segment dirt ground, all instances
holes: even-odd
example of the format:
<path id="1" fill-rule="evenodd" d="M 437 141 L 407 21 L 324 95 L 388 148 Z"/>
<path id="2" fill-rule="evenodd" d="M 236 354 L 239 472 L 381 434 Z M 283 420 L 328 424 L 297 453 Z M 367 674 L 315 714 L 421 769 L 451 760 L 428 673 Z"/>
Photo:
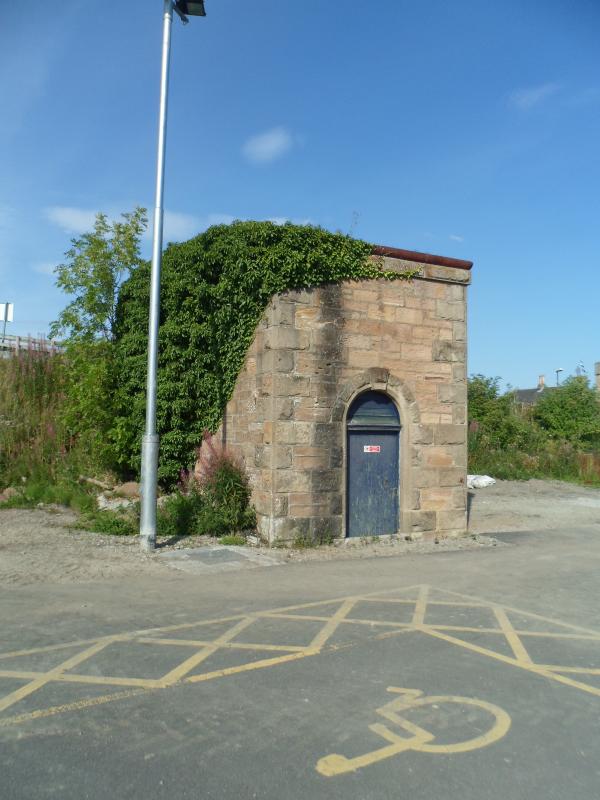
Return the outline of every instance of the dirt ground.
<path id="1" fill-rule="evenodd" d="M 600 525 L 600 489 L 583 487 L 558 481 L 529 480 L 525 481 L 498 481 L 495 485 L 482 489 L 469 491 L 470 514 L 469 526 L 471 533 L 490 534 L 507 531 L 546 530 L 593 525 Z"/>
<path id="2" fill-rule="evenodd" d="M 78 583 L 146 574 L 163 575 L 172 569 L 156 554 L 147 555 L 140 552 L 137 538 L 107 536 L 69 528 L 75 520 L 75 515 L 67 509 L 0 509 L 0 583 L 3 587 L 42 583 Z M 494 533 L 510 531 L 547 530 L 565 527 L 600 526 L 600 490 L 581 487 L 559 482 L 533 480 L 526 482 L 499 481 L 495 486 L 469 492 L 470 518 L 470 532 L 477 536 L 438 542 L 406 542 L 401 540 L 351 541 L 354 546 L 338 545 L 296 551 L 263 549 L 265 553 L 279 556 L 282 562 L 398 555 L 402 553 L 424 553 L 495 546 Z M 159 541 L 160 550 L 196 546 L 212 543 L 189 537 L 175 542 Z"/>

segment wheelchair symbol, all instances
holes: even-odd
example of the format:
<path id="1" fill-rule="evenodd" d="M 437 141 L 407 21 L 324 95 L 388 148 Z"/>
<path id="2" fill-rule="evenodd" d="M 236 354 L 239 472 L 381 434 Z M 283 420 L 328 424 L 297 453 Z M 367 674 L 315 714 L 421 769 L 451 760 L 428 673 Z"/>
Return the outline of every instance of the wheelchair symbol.
<path id="1" fill-rule="evenodd" d="M 421 690 L 392 687 L 388 687 L 387 692 L 399 695 L 375 711 L 390 723 L 402 729 L 407 735 L 398 735 L 385 724 L 375 723 L 368 726 L 370 730 L 384 739 L 388 744 L 357 757 L 351 758 L 333 753 L 321 758 L 315 768 L 321 775 L 330 777 L 354 771 L 410 750 L 435 754 L 450 754 L 463 753 L 490 745 L 503 737 L 510 730 L 511 718 L 504 710 L 485 701 L 471 698 L 455 696 L 424 696 Z M 475 707 L 487 713 L 490 718 L 491 724 L 487 732 L 472 738 L 448 744 L 435 743 L 435 735 L 405 718 L 401 713 L 418 707 L 432 706 L 435 712 L 439 706 L 449 703 Z"/>

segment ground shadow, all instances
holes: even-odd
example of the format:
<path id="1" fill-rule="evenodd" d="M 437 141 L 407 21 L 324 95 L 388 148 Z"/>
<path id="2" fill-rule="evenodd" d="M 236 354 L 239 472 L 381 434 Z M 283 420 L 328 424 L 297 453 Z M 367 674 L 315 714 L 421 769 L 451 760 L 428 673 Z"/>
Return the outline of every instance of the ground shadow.
<path id="1" fill-rule="evenodd" d="M 474 491 L 468 491 L 467 494 L 467 525 L 469 524 L 471 515 L 471 508 L 473 500 L 474 495 Z"/>

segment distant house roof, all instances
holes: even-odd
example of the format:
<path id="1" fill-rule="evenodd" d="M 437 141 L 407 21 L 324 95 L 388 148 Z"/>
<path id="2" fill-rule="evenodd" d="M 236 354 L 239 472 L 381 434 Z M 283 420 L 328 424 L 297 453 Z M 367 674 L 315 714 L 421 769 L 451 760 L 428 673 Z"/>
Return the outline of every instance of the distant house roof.
<path id="1" fill-rule="evenodd" d="M 533 405 L 537 403 L 541 396 L 553 391 L 556 387 L 540 386 L 531 389 L 515 390 L 514 394 L 516 402 L 525 405 Z"/>

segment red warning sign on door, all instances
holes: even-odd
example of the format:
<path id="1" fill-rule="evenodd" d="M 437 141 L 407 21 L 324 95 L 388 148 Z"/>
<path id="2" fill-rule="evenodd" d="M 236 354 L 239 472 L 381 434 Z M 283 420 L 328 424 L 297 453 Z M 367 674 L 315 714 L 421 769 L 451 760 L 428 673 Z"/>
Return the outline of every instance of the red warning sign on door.
<path id="1" fill-rule="evenodd" d="M 380 453 L 381 451 L 381 446 L 377 445 L 364 445 L 364 452 L 367 453 Z"/>

